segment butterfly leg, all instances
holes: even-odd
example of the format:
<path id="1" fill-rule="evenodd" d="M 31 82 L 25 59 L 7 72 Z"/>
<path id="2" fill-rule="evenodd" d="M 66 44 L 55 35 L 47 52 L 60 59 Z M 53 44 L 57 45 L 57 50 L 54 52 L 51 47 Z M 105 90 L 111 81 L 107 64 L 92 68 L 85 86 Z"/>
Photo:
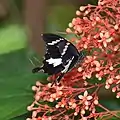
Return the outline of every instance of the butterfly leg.
<path id="1" fill-rule="evenodd" d="M 73 58 L 69 60 L 68 64 L 66 65 L 65 66 L 64 70 L 62 70 L 60 75 L 58 76 L 56 80 L 54 80 L 54 81 L 51 86 L 51 87 L 57 82 L 58 84 L 64 75 L 65 74 L 67 73 L 69 69 L 73 59 L 75 58 L 73 56 Z"/>
<path id="2" fill-rule="evenodd" d="M 65 73 L 62 73 L 57 77 L 58 78 L 54 80 L 51 86 L 51 87 L 55 84 L 60 82 L 60 80 L 61 80 Z"/>
<path id="3" fill-rule="evenodd" d="M 55 83 L 59 83 L 62 78 L 74 65 L 74 63 L 77 63 L 75 62 L 79 59 L 77 59 L 73 56 L 69 61 L 64 67 L 65 67 L 61 72 L 61 74 L 57 77 L 56 81 L 55 79 L 51 86 L 52 87 Z"/>
<path id="4" fill-rule="evenodd" d="M 59 83 L 62 78 L 63 77 L 65 73 L 62 73 L 57 77 L 56 82 Z"/>
<path id="5" fill-rule="evenodd" d="M 32 68 L 32 73 L 36 73 L 40 71 L 41 69 L 42 71 L 42 67 L 37 67 L 33 69 Z"/>

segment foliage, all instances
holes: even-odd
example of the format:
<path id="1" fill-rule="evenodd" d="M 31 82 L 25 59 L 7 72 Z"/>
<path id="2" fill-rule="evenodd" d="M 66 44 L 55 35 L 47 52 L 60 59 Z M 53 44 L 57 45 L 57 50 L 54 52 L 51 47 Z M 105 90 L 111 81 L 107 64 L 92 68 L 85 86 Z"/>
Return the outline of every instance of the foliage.
<path id="1" fill-rule="evenodd" d="M 0 64 L 0 107 L 0 120 L 7 120 L 21 115 L 27 113 L 26 106 L 33 100 L 32 95 L 33 97 L 33 94 L 31 90 L 31 87 L 34 83 L 34 79 L 42 78 L 40 79 L 46 79 L 46 76 L 42 74 L 38 75 L 33 75 L 31 72 L 32 66 L 30 62 L 29 62 L 27 49 L 25 48 L 26 46 L 26 37 L 25 30 L 23 27 L 23 26 L 12 24 L 4 24 L 6 25 L 2 25 L 0 29 Z M 15 120 L 17 119 L 19 118 L 15 118 Z"/>

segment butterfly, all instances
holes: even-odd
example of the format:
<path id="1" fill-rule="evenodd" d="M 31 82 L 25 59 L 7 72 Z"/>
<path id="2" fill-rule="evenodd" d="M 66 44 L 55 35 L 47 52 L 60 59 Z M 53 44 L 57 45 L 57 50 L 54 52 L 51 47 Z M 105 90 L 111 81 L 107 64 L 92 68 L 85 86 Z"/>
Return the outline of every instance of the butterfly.
<path id="1" fill-rule="evenodd" d="M 58 35 L 50 33 L 46 33 L 41 35 L 46 45 L 46 52 L 44 56 L 43 65 L 39 67 L 35 67 L 32 71 L 34 73 L 42 71 L 45 73 L 47 73 L 49 75 L 54 75 L 60 73 L 60 74 L 53 83 L 52 85 L 57 82 L 59 83 L 63 76 L 75 66 L 79 61 L 83 60 L 84 56 L 83 52 L 81 51 L 79 52 L 75 46 L 70 42 L 66 39 Z"/>

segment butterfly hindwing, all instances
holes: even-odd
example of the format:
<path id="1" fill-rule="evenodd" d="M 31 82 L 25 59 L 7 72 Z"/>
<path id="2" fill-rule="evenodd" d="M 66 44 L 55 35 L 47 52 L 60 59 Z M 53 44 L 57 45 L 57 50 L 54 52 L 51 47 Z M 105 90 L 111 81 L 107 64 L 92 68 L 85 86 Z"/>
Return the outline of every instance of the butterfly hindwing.
<path id="1" fill-rule="evenodd" d="M 50 75 L 56 74 L 60 72 L 60 71 L 64 69 L 64 66 L 61 64 L 62 60 L 61 62 L 59 58 L 52 57 L 48 52 L 47 54 L 46 52 L 45 57 L 43 61 L 43 65 L 42 68 L 44 72 L 44 73 L 48 73 Z M 56 63 L 55 64 L 55 62 L 56 62 Z M 59 63 L 58 64 L 58 62 L 59 62 Z"/>

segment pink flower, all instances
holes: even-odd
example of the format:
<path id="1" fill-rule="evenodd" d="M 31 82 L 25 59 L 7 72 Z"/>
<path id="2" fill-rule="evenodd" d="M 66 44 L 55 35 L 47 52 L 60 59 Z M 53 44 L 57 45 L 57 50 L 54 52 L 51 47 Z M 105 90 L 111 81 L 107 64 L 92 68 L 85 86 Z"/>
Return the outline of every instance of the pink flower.
<path id="1" fill-rule="evenodd" d="M 112 92 L 116 93 L 116 98 L 120 98 L 120 66 L 119 68 L 120 62 L 120 28 L 119 30 L 120 24 L 120 0 L 99 0 L 97 6 L 93 5 L 81 6 L 76 12 L 77 17 L 73 18 L 68 25 L 66 32 L 71 34 L 72 33 L 76 35 L 76 37 L 72 37 L 70 41 L 76 46 L 79 51 L 83 50 L 86 54 L 84 61 L 79 63 L 78 65 L 65 75 L 62 79 L 60 85 L 51 87 L 51 83 L 44 85 L 37 81 L 35 86 L 31 87 L 35 94 L 33 103 L 28 107 L 28 111 L 32 111 L 32 116 L 27 120 L 45 120 L 64 119 L 68 120 L 71 119 L 73 120 L 75 116 L 79 116 L 80 120 L 85 120 L 93 118 L 95 119 L 99 118 L 102 119 L 102 116 L 108 116 L 109 118 L 118 112 L 113 113 L 106 108 L 102 106 L 99 102 L 99 97 L 98 92 L 103 85 L 107 89 L 112 88 Z M 47 81 L 52 81 L 56 79 L 58 75 L 55 75 L 48 77 Z M 106 111 L 104 111 L 99 113 L 95 107 L 100 107 Z M 90 114 L 86 117 L 85 114 L 87 110 Z M 72 111 L 69 115 L 67 111 Z M 87 92 L 91 89 L 91 93 Z M 93 80 L 96 79 L 96 81 Z M 80 94 L 83 93 L 83 95 Z"/>

